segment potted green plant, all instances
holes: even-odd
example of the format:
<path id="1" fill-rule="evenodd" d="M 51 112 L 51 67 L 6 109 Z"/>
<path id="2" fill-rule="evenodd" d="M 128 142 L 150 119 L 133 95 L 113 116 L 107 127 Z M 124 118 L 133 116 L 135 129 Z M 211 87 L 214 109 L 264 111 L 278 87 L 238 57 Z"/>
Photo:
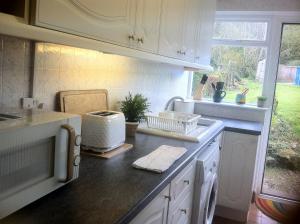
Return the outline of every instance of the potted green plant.
<path id="1" fill-rule="evenodd" d="M 149 111 L 150 103 L 149 103 L 147 98 L 140 94 L 132 95 L 129 91 L 129 95 L 125 97 L 125 100 L 121 102 L 121 110 L 124 114 L 126 121 L 126 135 L 129 136 L 134 136 L 136 132 L 136 130 L 140 121 L 145 118 L 145 113 Z"/>
<path id="2" fill-rule="evenodd" d="M 257 107 L 265 107 L 265 103 L 267 99 L 265 96 L 258 96 L 257 99 Z"/>

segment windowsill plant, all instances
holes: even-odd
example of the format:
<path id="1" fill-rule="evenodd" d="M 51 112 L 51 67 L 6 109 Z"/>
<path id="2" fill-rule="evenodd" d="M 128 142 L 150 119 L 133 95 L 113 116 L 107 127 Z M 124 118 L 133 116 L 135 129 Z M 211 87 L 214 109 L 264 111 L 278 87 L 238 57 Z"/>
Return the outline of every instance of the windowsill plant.
<path id="1" fill-rule="evenodd" d="M 267 99 L 265 96 L 258 96 L 257 99 L 257 107 L 265 107 L 265 103 Z"/>

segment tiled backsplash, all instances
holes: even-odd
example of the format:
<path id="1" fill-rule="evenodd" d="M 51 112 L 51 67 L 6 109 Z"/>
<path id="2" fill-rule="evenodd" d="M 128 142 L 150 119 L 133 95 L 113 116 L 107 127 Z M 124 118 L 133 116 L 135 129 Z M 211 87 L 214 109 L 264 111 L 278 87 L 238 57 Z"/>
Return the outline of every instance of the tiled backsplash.
<path id="1" fill-rule="evenodd" d="M 34 82 L 34 97 L 38 98 L 39 102 L 43 102 L 47 108 L 55 109 L 55 94 L 60 91 L 64 90 L 107 89 L 109 94 L 110 109 L 117 109 L 117 102 L 123 99 L 127 95 L 130 90 L 133 93 L 141 93 L 148 97 L 152 105 L 151 110 L 155 112 L 162 110 L 164 105 L 170 97 L 177 95 L 186 96 L 187 90 L 188 76 L 183 74 L 184 72 L 182 67 L 171 65 L 149 62 L 121 56 L 105 54 L 95 51 L 46 43 L 37 43 L 35 49 Z"/>
<path id="2" fill-rule="evenodd" d="M 0 107 L 20 107 L 20 99 L 23 97 L 29 97 L 31 93 L 30 92 L 30 87 L 32 83 L 31 74 L 31 47 L 31 42 L 27 40 L 12 37 L 4 36 L 0 36 Z"/>
<path id="3" fill-rule="evenodd" d="M 162 110 L 164 105 L 170 97 L 177 95 L 186 96 L 187 90 L 188 76 L 183 74 L 184 72 L 182 67 L 139 60 L 122 56 L 105 54 L 95 51 L 46 43 L 36 43 L 34 53 L 32 46 L 34 43 L 28 40 L 0 35 L 0 107 L 21 107 L 21 98 L 31 96 L 33 90 L 33 97 L 38 99 L 40 103 L 44 103 L 46 108 L 53 110 L 55 109 L 56 93 L 63 90 L 106 89 L 109 91 L 109 95 L 110 109 L 118 109 L 117 102 L 123 99 L 127 95 L 130 90 L 133 93 L 141 93 L 148 97 L 152 105 L 150 109 L 154 112 Z M 32 62 L 34 58 L 34 68 Z"/>

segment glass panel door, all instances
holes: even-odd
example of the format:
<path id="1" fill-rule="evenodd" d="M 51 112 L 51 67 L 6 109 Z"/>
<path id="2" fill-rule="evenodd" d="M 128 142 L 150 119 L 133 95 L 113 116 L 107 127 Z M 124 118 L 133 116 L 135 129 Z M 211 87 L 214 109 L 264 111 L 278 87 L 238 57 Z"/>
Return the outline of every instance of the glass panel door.
<path id="1" fill-rule="evenodd" d="M 284 24 L 282 30 L 282 36 L 277 78 L 276 84 L 275 97 L 273 106 L 271 126 L 269 136 L 264 176 L 262 188 L 262 193 L 278 197 L 294 200 L 300 200 L 300 24 Z"/>

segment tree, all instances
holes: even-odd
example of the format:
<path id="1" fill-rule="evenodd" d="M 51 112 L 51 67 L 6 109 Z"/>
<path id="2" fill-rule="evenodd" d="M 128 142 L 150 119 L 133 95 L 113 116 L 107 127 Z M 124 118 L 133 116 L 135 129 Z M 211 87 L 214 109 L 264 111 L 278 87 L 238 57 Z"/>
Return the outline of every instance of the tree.
<path id="1" fill-rule="evenodd" d="M 300 66 L 300 25 L 284 25 L 282 35 L 282 39 L 280 55 L 280 64 L 291 65 L 296 65 Z"/>

